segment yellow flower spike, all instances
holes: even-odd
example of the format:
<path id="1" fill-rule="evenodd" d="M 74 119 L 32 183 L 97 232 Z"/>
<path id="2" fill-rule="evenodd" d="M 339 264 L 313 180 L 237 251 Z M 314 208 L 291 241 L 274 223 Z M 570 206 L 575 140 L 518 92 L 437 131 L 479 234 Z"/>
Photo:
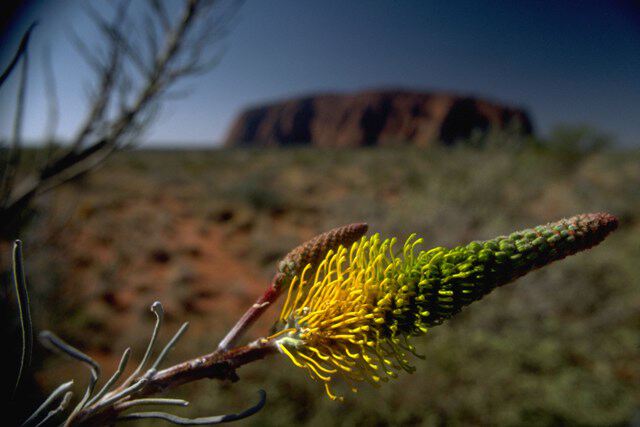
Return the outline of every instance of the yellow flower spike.
<path id="1" fill-rule="evenodd" d="M 450 249 L 438 247 L 425 251 L 417 250 L 423 239 L 410 235 L 396 256 L 394 248 L 397 239 L 382 239 L 377 235 L 363 237 L 348 248 L 340 247 L 328 252 L 322 261 L 316 261 L 317 268 L 309 264 L 291 280 L 280 318 L 285 327 L 271 337 L 282 351 L 296 366 L 306 370 L 312 378 L 324 382 L 327 395 L 335 401 L 340 398 L 330 390 L 335 377 L 342 377 L 353 390 L 352 382 L 368 382 L 375 385 L 396 377 L 399 371 L 413 372 L 415 368 L 407 360 L 407 353 L 420 357 L 408 338 L 426 333 L 430 327 L 438 325 L 490 291 L 542 266 L 598 244 L 617 226 L 617 220 L 609 214 L 587 214 L 517 233 Z"/>

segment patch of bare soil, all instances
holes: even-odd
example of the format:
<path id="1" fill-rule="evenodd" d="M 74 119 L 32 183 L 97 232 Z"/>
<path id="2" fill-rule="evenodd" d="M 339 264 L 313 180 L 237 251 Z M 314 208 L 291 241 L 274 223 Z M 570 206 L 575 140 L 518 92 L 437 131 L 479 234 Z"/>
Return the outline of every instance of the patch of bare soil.
<path id="1" fill-rule="evenodd" d="M 192 214 L 187 203 L 167 195 L 146 200 L 127 198 L 118 203 L 106 206 L 82 200 L 69 225 L 56 239 L 56 246 L 62 266 L 59 270 L 57 294 L 61 296 L 67 314 L 55 327 L 58 332 L 98 359 L 108 370 L 115 367 L 123 349 L 131 344 L 140 357 L 154 321 L 148 306 L 156 299 L 163 303 L 167 324 L 164 328 L 164 337 L 175 330 L 179 323 L 190 321 L 188 350 L 198 347 L 213 349 L 224 332 L 267 286 L 264 276 L 254 265 L 239 258 L 229 248 L 231 240 L 237 246 L 243 238 L 241 230 L 237 233 L 225 231 L 219 223 Z"/>

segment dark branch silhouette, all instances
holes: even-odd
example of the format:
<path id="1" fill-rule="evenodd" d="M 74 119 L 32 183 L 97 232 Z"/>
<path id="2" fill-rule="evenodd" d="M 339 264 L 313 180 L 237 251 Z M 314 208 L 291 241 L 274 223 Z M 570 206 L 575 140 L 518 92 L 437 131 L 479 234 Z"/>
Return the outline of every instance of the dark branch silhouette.
<path id="1" fill-rule="evenodd" d="M 179 13 L 173 17 L 158 0 L 147 0 L 142 17 L 133 17 L 129 7 L 130 1 L 117 2 L 112 18 L 107 18 L 87 5 L 87 14 L 100 34 L 101 46 L 89 46 L 77 35 L 72 36 L 72 41 L 80 54 L 95 74 L 86 115 L 70 143 L 51 155 L 49 159 L 31 173 L 19 180 L 14 177 L 20 163 L 19 131 L 14 138 L 13 149 L 0 164 L 4 182 L 0 196 L 0 241 L 11 241 L 23 226 L 25 215 L 35 197 L 60 185 L 84 175 L 101 164 L 113 153 L 128 148 L 138 140 L 154 121 L 164 101 L 171 96 L 176 83 L 208 71 L 219 62 L 221 51 L 217 46 L 226 33 L 229 22 L 241 2 L 220 3 L 212 0 L 184 0 Z M 3 80 L 9 75 L 21 58 L 25 59 L 31 27 L 24 37 L 10 66 L 2 75 Z M 20 123 L 23 104 L 19 96 L 16 122 Z"/>

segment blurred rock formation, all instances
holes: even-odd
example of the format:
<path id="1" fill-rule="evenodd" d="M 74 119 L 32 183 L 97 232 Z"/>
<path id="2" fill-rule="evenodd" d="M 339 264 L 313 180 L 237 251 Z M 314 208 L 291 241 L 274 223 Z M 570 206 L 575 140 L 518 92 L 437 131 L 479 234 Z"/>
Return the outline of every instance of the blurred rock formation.
<path id="1" fill-rule="evenodd" d="M 510 127 L 524 134 L 530 134 L 534 131 L 531 120 L 526 110 L 479 98 L 440 92 L 418 92 L 403 90 L 381 90 L 346 94 L 322 94 L 306 96 L 253 107 L 242 112 L 235 120 L 225 140 L 226 146 L 268 146 L 313 145 L 328 147 L 343 147 L 404 144 L 426 146 L 437 143 L 448 145 L 469 137 L 476 130 L 485 131 Z"/>

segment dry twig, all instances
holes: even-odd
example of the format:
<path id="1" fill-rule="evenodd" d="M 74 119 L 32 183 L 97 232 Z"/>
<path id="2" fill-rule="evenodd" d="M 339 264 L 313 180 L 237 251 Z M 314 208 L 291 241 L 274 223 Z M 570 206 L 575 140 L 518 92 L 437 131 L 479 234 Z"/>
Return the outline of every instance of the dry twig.
<path id="1" fill-rule="evenodd" d="M 6 162 L 9 167 L 0 167 L 3 171 L 3 183 L 0 195 L 0 238 L 7 241 L 16 237 L 21 225 L 17 221 L 36 196 L 83 175 L 97 167 L 116 151 L 127 148 L 143 134 L 156 117 L 163 101 L 170 96 L 177 83 L 210 70 L 219 60 L 220 50 L 215 48 L 225 34 L 229 21 L 242 2 L 233 0 L 224 7 L 212 0 L 183 0 L 181 10 L 177 17 L 171 17 L 159 1 L 147 0 L 144 15 L 138 22 L 130 17 L 128 0 L 118 2 L 111 20 L 87 7 L 88 15 L 98 30 L 103 42 L 101 47 L 88 47 L 79 36 L 72 37 L 76 48 L 95 73 L 96 80 L 90 96 L 87 114 L 71 142 L 31 174 L 15 182 L 15 174 L 20 162 L 19 138 L 14 137 L 14 148 Z M 0 81 L 4 80 L 27 50 L 30 29 L 25 35 L 16 56 Z M 17 131 L 21 124 L 22 96 L 18 96 Z"/>

